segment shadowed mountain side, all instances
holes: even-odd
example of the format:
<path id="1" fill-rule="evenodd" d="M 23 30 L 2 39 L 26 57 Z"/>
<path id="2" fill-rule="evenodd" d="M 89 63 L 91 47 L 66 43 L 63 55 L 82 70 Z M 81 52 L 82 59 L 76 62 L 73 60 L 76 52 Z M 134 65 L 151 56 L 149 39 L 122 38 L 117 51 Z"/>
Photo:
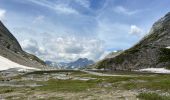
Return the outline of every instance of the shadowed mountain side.
<path id="1" fill-rule="evenodd" d="M 152 67 L 154 68 L 163 67 L 170 68 L 170 49 L 168 48 L 170 45 L 170 13 L 169 13 L 155 23 L 154 24 L 151 29 L 148 35 L 144 37 L 141 41 L 131 48 L 125 51 L 114 57 L 108 58 L 105 59 L 96 63 L 95 67 L 100 68 L 104 68 L 114 70 L 132 70 L 144 68 L 148 68 Z"/>
<path id="2" fill-rule="evenodd" d="M 22 50 L 21 46 L 20 45 L 17 40 L 4 25 L 0 20 L 0 55 L 13 61 L 19 64 L 31 67 L 42 68 L 47 64 L 43 63 L 45 62 L 43 61 L 37 57 Z"/>

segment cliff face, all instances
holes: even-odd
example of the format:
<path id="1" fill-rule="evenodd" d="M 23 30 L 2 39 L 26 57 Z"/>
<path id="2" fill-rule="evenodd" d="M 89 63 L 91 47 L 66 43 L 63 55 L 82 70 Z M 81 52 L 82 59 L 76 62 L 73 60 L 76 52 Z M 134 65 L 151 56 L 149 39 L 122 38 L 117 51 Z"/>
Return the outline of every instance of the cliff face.
<path id="1" fill-rule="evenodd" d="M 0 20 L 0 46 L 3 47 L 4 47 L 12 51 L 17 52 L 22 52 L 22 51 L 21 47 L 16 39 L 8 30 L 3 24 Z"/>
<path id="2" fill-rule="evenodd" d="M 168 48 L 166 48 L 170 46 L 170 13 L 169 13 L 155 23 L 152 27 L 148 35 L 144 37 L 141 41 L 131 48 L 127 50 L 126 50 L 117 56 L 115 57 L 105 59 L 97 63 L 96 66 L 98 68 L 107 68 L 113 70 L 131 70 L 144 68 L 148 68 L 152 67 L 154 68 L 161 67 L 165 67 L 169 68 L 170 66 L 170 49 Z"/>
<path id="3" fill-rule="evenodd" d="M 20 45 L 16 39 L 3 24 L 0 20 L 0 55 L 5 57 L 19 64 L 27 66 L 34 67 L 43 68 L 44 65 L 45 67 L 45 63 L 41 60 L 35 56 L 27 53 L 24 51 L 22 49 Z"/>

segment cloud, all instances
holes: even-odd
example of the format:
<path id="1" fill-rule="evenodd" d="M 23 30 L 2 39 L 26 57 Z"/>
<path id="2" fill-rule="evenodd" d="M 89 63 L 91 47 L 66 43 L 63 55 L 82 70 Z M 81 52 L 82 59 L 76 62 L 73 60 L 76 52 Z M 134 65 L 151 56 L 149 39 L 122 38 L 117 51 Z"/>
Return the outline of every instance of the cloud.
<path id="1" fill-rule="evenodd" d="M 32 23 L 34 23 L 32 24 L 40 23 L 44 22 L 45 16 L 41 15 L 38 16 L 34 19 Z"/>
<path id="2" fill-rule="evenodd" d="M 113 5 L 107 0 L 92 2 L 89 0 L 52 0 L 54 1 L 46 0 L 26 0 L 30 2 L 19 0 L 16 1 L 25 3 L 29 6 L 31 6 L 26 9 L 30 9 L 34 7 L 39 8 L 32 12 L 31 11 L 26 14 L 21 14 L 23 13 L 17 10 L 11 21 L 11 26 L 14 34 L 21 44 L 24 49 L 25 50 L 36 55 L 41 58 L 45 60 L 50 60 L 59 62 L 60 61 L 69 61 L 74 60 L 81 57 L 85 57 L 90 59 L 97 60 L 104 57 L 107 53 L 106 51 L 116 50 L 129 48 L 133 44 L 136 42 L 138 37 L 127 34 L 129 33 L 134 34 L 134 28 L 130 26 L 132 20 L 135 24 L 135 18 L 123 17 L 118 14 L 117 13 L 128 15 L 132 15 L 137 13 L 137 11 L 133 11 L 124 7 L 120 6 L 115 8 L 116 13 L 113 14 Z M 12 27 L 24 28 L 16 30 Z M 29 40 L 23 40 L 27 38 Z M 98 3 L 101 2 L 101 4 Z M 103 55 L 103 57 L 100 56 Z"/>
<path id="3" fill-rule="evenodd" d="M 55 8 L 53 9 L 55 9 L 57 13 L 66 14 L 79 14 L 78 11 L 77 11 L 71 7 L 67 6 L 69 5 L 63 4 L 59 4 L 61 5 L 55 5 Z"/>
<path id="4" fill-rule="evenodd" d="M 43 54 L 43 50 L 38 44 L 36 40 L 30 39 L 28 39 L 21 42 L 21 44 L 22 48 L 30 53 L 37 54 L 35 55 Z"/>
<path id="5" fill-rule="evenodd" d="M 80 4 L 80 5 L 86 8 L 89 8 L 90 6 L 90 1 L 88 0 L 76 0 L 74 1 Z"/>
<path id="6" fill-rule="evenodd" d="M 113 23 L 103 20 L 99 20 L 98 23 L 98 27 L 96 27 L 96 33 L 98 33 L 98 37 L 102 40 L 105 41 L 105 48 L 106 50 L 110 48 L 115 48 L 116 50 L 118 49 L 129 48 L 131 46 L 129 42 L 130 40 L 131 42 L 131 38 L 133 37 L 129 38 L 129 33 L 128 35 L 129 29 L 130 26 L 128 24 L 122 23 Z"/>
<path id="7" fill-rule="evenodd" d="M 139 10 L 135 10 L 133 11 L 126 8 L 122 6 L 118 6 L 114 8 L 114 12 L 127 15 L 133 15 L 139 12 Z"/>
<path id="8" fill-rule="evenodd" d="M 130 32 L 129 33 L 133 35 L 138 35 L 138 36 L 142 35 L 143 31 L 142 29 L 135 25 L 131 25 L 130 30 Z"/>
<path id="9" fill-rule="evenodd" d="M 6 10 L 0 8 L 0 20 L 4 19 L 6 12 Z"/>
<path id="10" fill-rule="evenodd" d="M 69 2 L 53 2 L 46 0 L 28 0 L 31 1 L 33 3 L 37 4 L 38 5 L 46 7 L 53 10 L 57 13 L 62 14 L 79 14 L 79 12 L 71 7 L 69 4 Z"/>
<path id="11" fill-rule="evenodd" d="M 46 55 L 47 57 L 48 53 L 46 49 L 45 48 L 45 47 L 39 45 L 37 41 L 33 39 L 25 39 L 27 40 L 23 40 L 21 43 L 22 48 L 29 53 L 36 55 L 42 59 L 46 58 L 45 57 Z"/>
<path id="12" fill-rule="evenodd" d="M 21 45 L 23 48 L 25 50 L 30 53 L 34 54 L 41 58 L 45 60 L 49 60 L 59 62 L 65 61 L 67 62 L 75 60 L 79 58 L 87 58 L 95 60 L 98 60 L 103 53 L 104 53 L 103 43 L 101 40 L 95 39 L 85 38 L 73 37 L 69 36 L 71 37 L 44 37 L 43 41 L 42 42 L 41 40 L 42 44 L 37 44 L 39 43 L 35 40 L 31 39 L 22 41 L 21 44 Z"/>
<path id="13" fill-rule="evenodd" d="M 103 46 L 102 41 L 95 39 L 75 37 L 56 37 L 56 38 L 45 40 L 48 40 L 44 42 L 46 42 L 46 44 L 44 43 L 45 45 L 49 50 L 51 54 L 56 54 L 56 55 L 53 59 L 54 61 L 55 57 L 57 57 L 57 60 L 65 60 L 69 61 L 78 59 L 79 58 L 87 58 L 95 60 L 97 60 L 100 55 L 104 52 L 104 50 Z"/>
<path id="14" fill-rule="evenodd" d="M 100 56 L 99 60 L 101 60 L 105 58 L 110 52 L 108 51 L 104 51 L 104 53 Z"/>

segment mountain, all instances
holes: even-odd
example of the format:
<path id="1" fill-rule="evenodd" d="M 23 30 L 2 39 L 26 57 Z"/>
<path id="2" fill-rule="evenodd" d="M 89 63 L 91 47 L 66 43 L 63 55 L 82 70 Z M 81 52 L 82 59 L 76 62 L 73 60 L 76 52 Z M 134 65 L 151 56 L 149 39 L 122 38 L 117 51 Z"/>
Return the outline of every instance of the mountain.
<path id="1" fill-rule="evenodd" d="M 118 55 L 114 57 L 107 58 L 95 64 L 95 67 L 98 68 L 104 68 L 112 70 L 133 70 L 145 68 L 156 68 L 163 67 L 170 68 L 170 48 L 169 50 L 170 44 L 170 13 L 169 13 L 155 23 L 154 24 L 151 29 L 148 35 L 144 37 L 141 41 L 131 48 L 127 50 L 124 51 Z"/>
<path id="2" fill-rule="evenodd" d="M 71 69 L 84 68 L 92 64 L 94 64 L 94 61 L 90 60 L 89 60 L 86 58 L 80 58 L 75 61 L 67 63 L 63 62 L 57 63 L 49 61 L 46 61 L 46 64 L 50 66 L 59 68 L 60 69 Z"/>
<path id="3" fill-rule="evenodd" d="M 46 66 L 47 64 L 50 68 L 61 69 L 65 69 L 65 66 L 59 63 L 47 60 L 46 62 L 45 60 Z"/>
<path id="4" fill-rule="evenodd" d="M 23 50 L 22 49 L 18 41 L 17 40 L 11 33 L 4 25 L 0 20 L 0 56 L 4 57 L 12 61 L 21 65 L 27 66 L 31 67 L 42 68 L 46 65 L 42 60 L 35 56 L 26 52 Z"/>
<path id="5" fill-rule="evenodd" d="M 89 60 L 86 58 L 80 58 L 75 61 L 71 62 L 67 64 L 68 68 L 73 68 L 71 69 L 78 68 L 84 68 L 92 64 L 94 64 L 94 61 L 90 60 Z"/>

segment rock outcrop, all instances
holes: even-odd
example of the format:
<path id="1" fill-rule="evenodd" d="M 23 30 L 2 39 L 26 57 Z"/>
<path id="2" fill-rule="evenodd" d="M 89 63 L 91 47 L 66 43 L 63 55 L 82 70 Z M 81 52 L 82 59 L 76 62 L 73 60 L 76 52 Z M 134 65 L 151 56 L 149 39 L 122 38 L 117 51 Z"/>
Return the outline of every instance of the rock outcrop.
<path id="1" fill-rule="evenodd" d="M 0 55 L 13 61 L 19 64 L 31 67 L 43 68 L 45 65 L 44 61 L 41 60 L 37 57 L 22 50 L 21 46 L 20 45 L 17 40 L 4 25 L 0 20 Z"/>
<path id="2" fill-rule="evenodd" d="M 169 13 L 155 23 L 154 24 L 151 29 L 148 35 L 144 37 L 141 41 L 131 48 L 114 57 L 110 58 L 107 58 L 99 62 L 95 65 L 95 67 L 100 68 L 104 68 L 114 70 L 134 70 L 144 68 L 154 68 L 163 67 L 170 68 L 170 49 L 168 48 L 170 45 L 170 13 Z"/>

